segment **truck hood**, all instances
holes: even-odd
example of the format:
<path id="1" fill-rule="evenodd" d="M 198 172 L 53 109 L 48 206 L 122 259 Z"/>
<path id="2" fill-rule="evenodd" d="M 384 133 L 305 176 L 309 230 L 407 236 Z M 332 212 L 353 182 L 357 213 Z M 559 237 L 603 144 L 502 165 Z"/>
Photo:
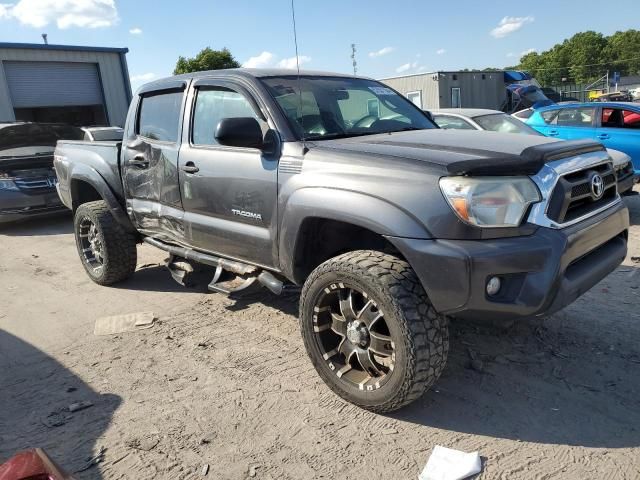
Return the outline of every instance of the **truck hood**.
<path id="1" fill-rule="evenodd" d="M 556 160 L 588 151 L 605 150 L 601 144 L 593 141 L 560 141 L 546 137 L 482 131 L 470 131 L 433 129 L 363 136 L 332 140 L 317 141 L 310 144 L 311 149 L 328 150 L 346 153 L 355 153 L 387 157 L 394 157 L 424 161 L 444 168 L 450 174 L 463 175 L 493 175 L 536 174 L 547 161 Z"/>

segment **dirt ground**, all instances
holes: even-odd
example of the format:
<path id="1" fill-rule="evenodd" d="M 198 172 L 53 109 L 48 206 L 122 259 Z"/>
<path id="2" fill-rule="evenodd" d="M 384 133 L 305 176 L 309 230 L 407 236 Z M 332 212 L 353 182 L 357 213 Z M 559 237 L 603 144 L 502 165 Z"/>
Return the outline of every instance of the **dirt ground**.
<path id="1" fill-rule="evenodd" d="M 391 415 L 370 414 L 340 400 L 319 380 L 305 354 L 297 325 L 295 296 L 277 297 L 265 293 L 238 300 L 181 288 L 160 265 L 165 254 L 146 246 L 139 247 L 139 271 L 128 281 L 111 289 L 90 283 L 77 257 L 69 218 L 26 223 L 0 232 L 0 463 L 22 448 L 39 446 L 80 479 L 203 478 L 203 465 L 209 465 L 207 478 L 226 479 L 396 479 L 416 479 L 435 444 L 466 451 L 479 451 L 484 459 L 483 479 L 640 479 L 640 264 L 630 258 L 640 255 L 640 196 L 625 199 L 631 211 L 630 253 L 623 265 L 569 308 L 549 318 L 500 326 L 453 322 L 450 360 L 438 385 L 412 406 Z M 100 316 L 151 310 L 160 318 L 152 329 L 111 336 L 93 336 L 94 321 Z M 89 400 L 94 406 L 70 414 L 69 404 Z M 102 463 L 86 462 L 104 447 Z"/>

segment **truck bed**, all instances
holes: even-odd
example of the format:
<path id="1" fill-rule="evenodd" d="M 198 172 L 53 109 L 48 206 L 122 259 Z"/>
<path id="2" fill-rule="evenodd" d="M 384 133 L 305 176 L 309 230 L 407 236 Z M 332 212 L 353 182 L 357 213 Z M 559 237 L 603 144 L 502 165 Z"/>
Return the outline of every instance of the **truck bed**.
<path id="1" fill-rule="evenodd" d="M 58 141 L 55 152 L 55 166 L 61 193 L 69 191 L 70 186 L 71 170 L 76 171 L 88 169 L 95 171 L 103 178 L 118 199 L 123 201 L 124 197 L 120 167 L 120 155 L 122 142 L 116 141 Z"/>

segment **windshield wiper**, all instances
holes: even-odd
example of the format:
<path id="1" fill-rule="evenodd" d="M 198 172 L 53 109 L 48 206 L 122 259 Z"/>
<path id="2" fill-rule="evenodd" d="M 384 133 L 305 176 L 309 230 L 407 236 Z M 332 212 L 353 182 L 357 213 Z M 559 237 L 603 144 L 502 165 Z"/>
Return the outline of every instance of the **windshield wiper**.
<path id="1" fill-rule="evenodd" d="M 384 131 L 380 132 L 379 130 L 374 132 L 363 132 L 341 133 L 330 134 L 319 136 L 304 137 L 307 140 L 324 140 L 346 138 L 371 135 L 390 133 Z"/>
<path id="2" fill-rule="evenodd" d="M 387 132 L 388 133 L 393 133 L 407 131 L 427 130 L 430 128 L 412 127 L 405 127 L 400 129 Z"/>

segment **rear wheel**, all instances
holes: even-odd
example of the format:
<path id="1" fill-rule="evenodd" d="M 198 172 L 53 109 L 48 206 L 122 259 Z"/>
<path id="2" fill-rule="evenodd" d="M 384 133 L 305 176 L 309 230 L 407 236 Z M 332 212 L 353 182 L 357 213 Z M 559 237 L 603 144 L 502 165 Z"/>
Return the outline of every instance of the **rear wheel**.
<path id="1" fill-rule="evenodd" d="M 137 261 L 137 253 L 135 237 L 118 224 L 110 212 L 105 201 L 95 201 L 80 205 L 75 212 L 74 223 L 74 231 L 78 252 L 83 265 L 90 278 L 95 282 L 102 285 L 109 285 L 124 280 L 134 273 Z"/>
<path id="2" fill-rule="evenodd" d="M 448 319 L 436 313 L 418 279 L 408 263 L 394 256 L 374 251 L 355 251 L 330 259 L 314 270 L 305 283 L 302 293 L 300 308 L 301 329 L 306 349 L 318 373 L 333 391 L 346 400 L 367 409 L 378 412 L 388 412 L 398 409 L 419 397 L 438 379 L 445 365 L 448 351 Z"/>

